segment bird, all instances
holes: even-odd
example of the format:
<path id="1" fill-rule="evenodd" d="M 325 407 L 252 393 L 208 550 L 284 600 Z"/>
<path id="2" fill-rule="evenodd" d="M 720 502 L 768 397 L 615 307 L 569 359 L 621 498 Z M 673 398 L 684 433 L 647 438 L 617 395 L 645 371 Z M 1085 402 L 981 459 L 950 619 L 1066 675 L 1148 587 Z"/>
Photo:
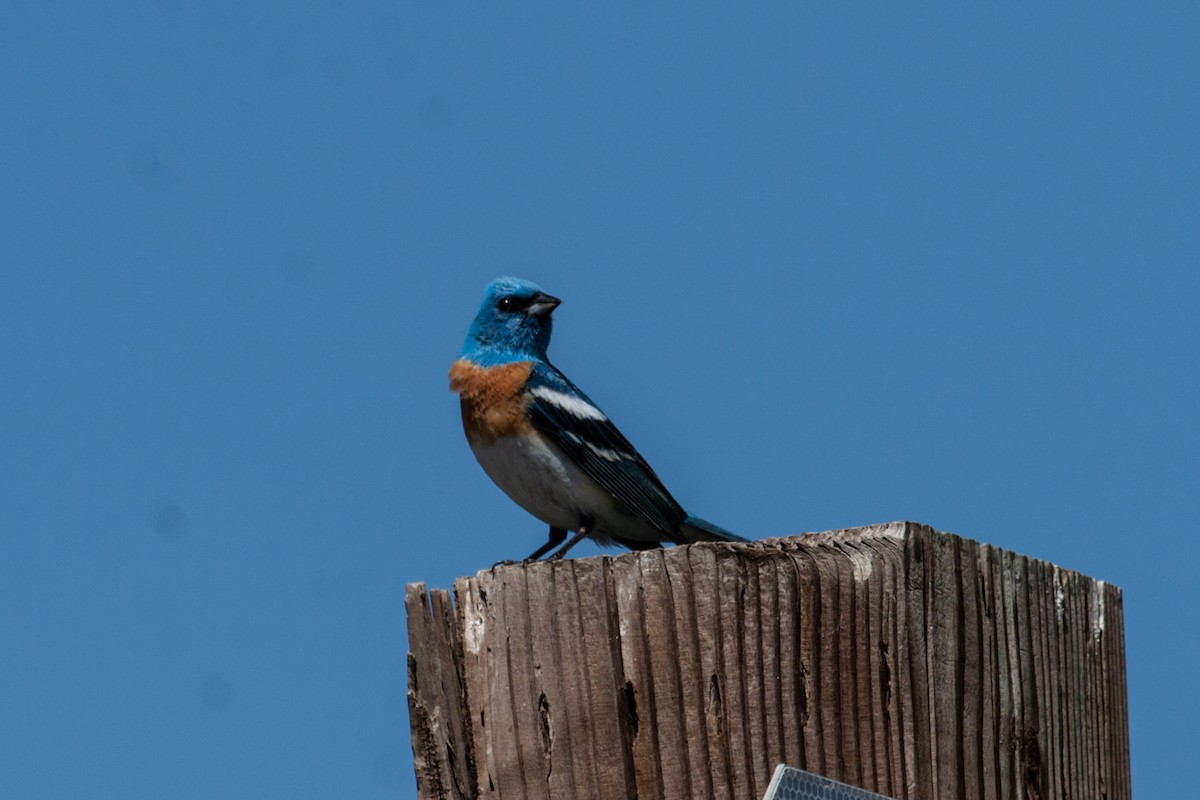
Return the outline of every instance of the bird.
<path id="1" fill-rule="evenodd" d="M 661 547 L 663 543 L 739 542 L 745 539 L 688 512 L 670 494 L 652 468 L 595 402 L 549 361 L 547 354 L 552 328 L 552 314 L 562 301 L 528 280 L 504 276 L 489 282 L 458 357 L 449 370 L 450 389 L 459 395 L 464 432 L 474 456 L 492 481 L 523 509 L 549 526 L 549 540 L 524 560 L 533 562 L 558 548 L 549 558 L 559 559 L 586 536 L 604 546 L 621 545 L 635 551 Z"/>

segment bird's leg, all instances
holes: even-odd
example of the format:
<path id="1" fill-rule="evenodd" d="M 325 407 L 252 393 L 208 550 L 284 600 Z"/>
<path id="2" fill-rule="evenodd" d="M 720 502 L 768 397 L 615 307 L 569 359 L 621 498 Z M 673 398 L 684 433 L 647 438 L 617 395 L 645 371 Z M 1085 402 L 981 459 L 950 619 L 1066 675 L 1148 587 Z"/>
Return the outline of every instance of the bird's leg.
<path id="1" fill-rule="evenodd" d="M 551 527 L 549 533 L 549 538 L 548 542 L 539 548 L 523 561 L 529 562 L 538 560 L 548 552 L 562 543 L 566 537 L 567 530 Z"/>
<path id="2" fill-rule="evenodd" d="M 558 560 L 563 558 L 567 552 L 589 534 L 594 529 L 594 520 L 590 517 L 584 517 L 581 521 L 580 527 L 573 537 L 569 540 L 557 551 L 549 557 L 549 560 Z"/>

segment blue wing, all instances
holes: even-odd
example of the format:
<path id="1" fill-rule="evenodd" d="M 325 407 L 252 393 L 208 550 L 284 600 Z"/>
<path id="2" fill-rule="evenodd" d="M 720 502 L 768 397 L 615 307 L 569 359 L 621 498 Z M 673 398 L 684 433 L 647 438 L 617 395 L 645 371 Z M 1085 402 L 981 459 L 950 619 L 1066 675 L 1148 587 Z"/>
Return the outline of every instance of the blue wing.
<path id="1" fill-rule="evenodd" d="M 630 509 L 664 534 L 664 539 L 682 541 L 678 527 L 687 517 L 686 512 L 670 494 L 649 465 L 613 424 L 586 395 L 549 363 L 536 362 L 527 385 L 531 398 L 530 415 L 534 427 L 561 448 L 586 474 Z"/>

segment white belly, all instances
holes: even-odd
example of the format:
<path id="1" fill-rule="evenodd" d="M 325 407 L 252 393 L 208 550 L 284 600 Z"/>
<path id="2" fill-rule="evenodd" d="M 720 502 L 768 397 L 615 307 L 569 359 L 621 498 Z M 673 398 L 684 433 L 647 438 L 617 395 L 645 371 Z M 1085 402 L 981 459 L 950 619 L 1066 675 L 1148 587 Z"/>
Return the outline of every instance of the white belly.
<path id="1" fill-rule="evenodd" d="M 552 527 L 576 532 L 586 516 L 596 521 L 592 537 L 606 545 L 613 534 L 623 538 L 647 541 L 661 541 L 667 537 L 628 512 L 555 446 L 539 436 L 518 436 L 472 444 L 473 453 L 489 477 L 514 501 L 528 512 Z"/>

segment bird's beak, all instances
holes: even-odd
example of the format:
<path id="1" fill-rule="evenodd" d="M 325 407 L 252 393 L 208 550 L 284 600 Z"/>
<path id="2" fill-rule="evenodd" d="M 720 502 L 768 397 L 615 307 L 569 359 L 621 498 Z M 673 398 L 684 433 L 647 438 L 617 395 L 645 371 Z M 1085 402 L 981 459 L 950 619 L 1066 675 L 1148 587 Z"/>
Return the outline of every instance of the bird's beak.
<path id="1" fill-rule="evenodd" d="M 543 316 L 548 315 L 561 303 L 560 299 L 539 291 L 533 297 L 531 302 L 527 307 L 527 314 L 531 316 Z"/>

